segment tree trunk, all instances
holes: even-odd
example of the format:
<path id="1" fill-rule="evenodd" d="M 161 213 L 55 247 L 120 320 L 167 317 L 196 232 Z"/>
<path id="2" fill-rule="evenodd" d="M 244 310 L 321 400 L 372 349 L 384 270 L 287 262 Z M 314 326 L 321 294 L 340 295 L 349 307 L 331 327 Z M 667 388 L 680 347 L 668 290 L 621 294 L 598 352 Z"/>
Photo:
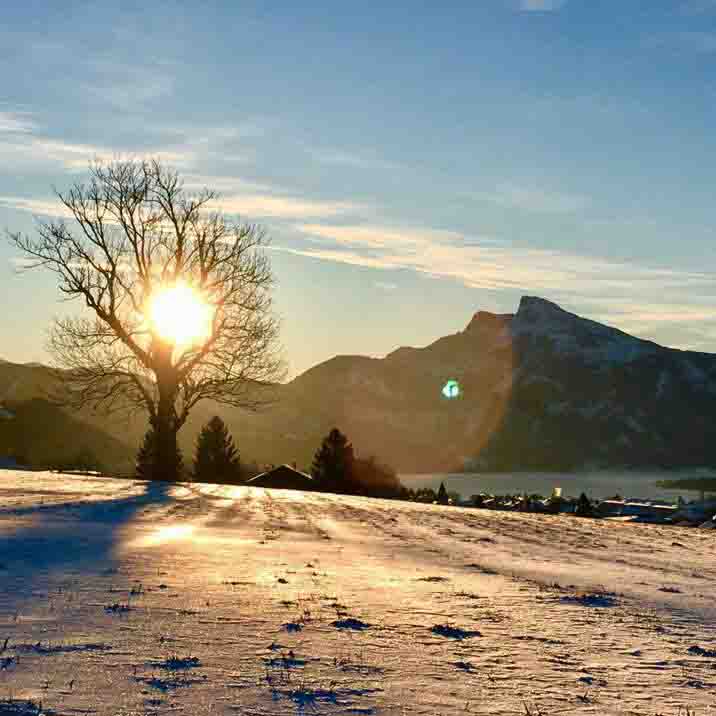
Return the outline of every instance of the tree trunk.
<path id="1" fill-rule="evenodd" d="M 153 471 L 155 480 L 176 481 L 180 478 L 180 463 L 178 457 L 176 422 L 174 418 L 174 400 L 161 395 L 154 424 L 156 443 L 156 457 Z"/>
<path id="2" fill-rule="evenodd" d="M 162 351 L 161 360 L 162 366 L 156 373 L 157 385 L 159 396 L 156 413 L 152 423 L 155 433 L 156 445 L 155 462 L 153 471 L 154 479 L 168 481 L 179 481 L 181 474 L 181 464 L 177 442 L 178 423 L 175 406 L 177 388 L 175 372 L 171 364 L 171 350 L 167 347 Z"/>

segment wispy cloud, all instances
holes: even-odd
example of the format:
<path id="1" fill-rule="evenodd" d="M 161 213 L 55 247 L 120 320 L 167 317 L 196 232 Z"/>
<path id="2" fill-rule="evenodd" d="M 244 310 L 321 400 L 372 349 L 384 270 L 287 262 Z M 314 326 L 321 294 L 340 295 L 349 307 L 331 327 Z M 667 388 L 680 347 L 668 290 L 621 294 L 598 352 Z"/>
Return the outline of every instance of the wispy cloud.
<path id="1" fill-rule="evenodd" d="M 34 164 L 42 165 L 59 164 L 71 171 L 75 171 L 80 168 L 86 169 L 89 162 L 94 159 L 103 160 L 113 159 L 114 154 L 109 150 L 98 146 L 79 144 L 32 135 L 27 135 L 8 141 L 0 141 L 0 159 L 22 166 Z"/>
<path id="2" fill-rule="evenodd" d="M 507 208 L 543 213 L 573 213 L 581 211 L 589 206 L 590 200 L 586 197 L 578 195 L 540 189 L 536 187 L 508 183 L 499 183 L 494 190 L 488 191 L 474 192 L 469 195 L 476 200 L 492 203 Z"/>
<path id="3" fill-rule="evenodd" d="M 694 303 L 683 303 L 682 292 L 674 295 L 677 300 L 673 301 L 659 295 L 645 295 L 639 299 L 625 297 L 614 299 L 602 297 L 589 313 L 590 317 L 601 322 L 614 325 L 631 334 L 647 337 L 663 336 L 659 342 L 696 350 L 712 350 L 716 336 L 716 313 L 710 305 L 704 305 L 698 296 L 694 296 Z"/>
<path id="4" fill-rule="evenodd" d="M 92 160 L 107 161 L 135 156 L 150 156 L 157 157 L 175 166 L 187 166 L 195 160 L 196 154 L 193 148 L 185 146 L 170 146 L 153 148 L 124 146 L 112 147 L 72 142 L 49 137 L 36 130 L 35 125 L 28 125 L 28 128 L 22 131 L 0 134 L 0 162 L 11 164 L 16 167 L 29 167 L 46 168 L 53 165 L 58 165 L 70 172 L 85 171 Z"/>
<path id="5" fill-rule="evenodd" d="M 234 140 L 241 132 L 230 128 L 211 128 L 198 132 L 197 136 L 156 148 L 113 148 L 96 145 L 75 143 L 46 137 L 39 132 L 34 124 L 22 123 L 12 114 L 0 115 L 13 130 L 17 126 L 21 131 L 0 135 L 0 161 L 18 167 L 44 169 L 52 165 L 59 165 L 70 173 L 85 171 L 91 161 L 107 161 L 146 156 L 157 157 L 171 166 L 181 169 L 185 185 L 190 191 L 206 187 L 219 192 L 220 196 L 213 204 L 212 208 L 231 214 L 239 214 L 252 219 L 270 218 L 291 221 L 336 217 L 365 210 L 363 205 L 347 201 L 330 201 L 301 197 L 284 188 L 246 180 L 240 177 L 208 174 L 195 171 L 205 159 L 214 152 L 223 141 Z M 0 205 L 17 210 L 52 216 L 68 216 L 59 203 L 39 198 L 0 196 Z"/>
<path id="6" fill-rule="evenodd" d="M 296 225 L 295 229 L 306 236 L 326 239 L 339 245 L 352 247 L 388 250 L 397 247 L 404 251 L 409 250 L 419 251 L 430 245 L 443 245 L 460 242 L 464 236 L 458 232 L 420 228 L 411 228 L 365 225 L 356 225 L 340 226 L 314 223 Z"/>
<path id="7" fill-rule="evenodd" d="M 250 219 L 257 218 L 277 218 L 289 220 L 298 220 L 307 218 L 331 217 L 357 210 L 358 206 L 346 203 L 313 201 L 283 196 L 274 196 L 266 194 L 248 194 L 240 196 L 234 196 L 216 200 L 211 207 L 229 214 L 238 214 Z M 43 199 L 12 196 L 0 196 L 0 207 L 33 213 L 41 216 L 73 218 L 72 214 L 58 199 L 48 198 Z"/>
<path id="8" fill-rule="evenodd" d="M 12 112 L 0 111 L 0 133 L 27 133 L 32 131 L 36 128 L 36 124 L 31 118 L 31 114 L 24 112 Z"/>
<path id="9" fill-rule="evenodd" d="M 520 0 L 520 10 L 527 12 L 549 12 L 558 10 L 565 6 L 568 0 Z"/>
<path id="10" fill-rule="evenodd" d="M 116 110 L 135 112 L 143 109 L 150 103 L 170 97 L 173 93 L 176 82 L 176 70 L 167 63 L 157 62 L 150 65 L 121 63 L 106 59 L 97 59 L 88 63 L 88 69 L 93 76 L 92 80 L 84 83 L 85 90 L 95 98 Z"/>
<path id="11" fill-rule="evenodd" d="M 384 291 L 389 292 L 396 290 L 399 286 L 395 283 L 384 281 L 374 281 L 373 285 L 377 288 Z"/>
<path id="12" fill-rule="evenodd" d="M 577 254 L 516 246 L 497 242 L 491 237 L 467 237 L 454 232 L 377 226 L 334 226 L 323 224 L 300 224 L 296 228 L 300 235 L 322 240 L 323 245 L 285 248 L 293 253 L 320 259 L 386 270 L 405 269 L 429 276 L 457 281 L 468 287 L 493 290 L 520 290 L 552 295 L 602 296 L 607 291 L 628 293 L 642 291 L 656 293 L 690 287 L 708 287 L 712 281 L 708 274 L 645 267 Z"/>
<path id="13" fill-rule="evenodd" d="M 225 195 L 234 195 L 246 193 L 270 193 L 277 190 L 269 184 L 250 181 L 240 177 L 189 172 L 183 174 L 184 186 L 189 189 L 194 190 L 207 188 Z"/>
<path id="14" fill-rule="evenodd" d="M 364 206 L 348 202 L 326 201 L 304 199 L 296 197 L 257 193 L 248 193 L 222 197 L 211 204 L 213 208 L 229 214 L 237 214 L 253 218 L 274 218 L 290 220 L 298 220 L 310 218 L 333 217 L 345 214 L 353 213 L 363 210 Z"/>
<path id="15" fill-rule="evenodd" d="M 0 206 L 11 209 L 28 212 L 42 216 L 64 218 L 73 218 L 73 214 L 56 198 L 38 199 L 9 196 L 0 196 Z"/>
<path id="16" fill-rule="evenodd" d="M 365 155 L 346 150 L 338 149 L 323 149 L 306 147 L 306 149 L 313 159 L 321 163 L 345 166 L 350 168 L 364 170 L 395 170 L 400 168 L 400 164 L 378 157 Z"/>
<path id="17" fill-rule="evenodd" d="M 19 271 L 26 269 L 33 266 L 35 262 L 31 259 L 26 257 L 10 257 L 9 262 L 13 268 Z"/>

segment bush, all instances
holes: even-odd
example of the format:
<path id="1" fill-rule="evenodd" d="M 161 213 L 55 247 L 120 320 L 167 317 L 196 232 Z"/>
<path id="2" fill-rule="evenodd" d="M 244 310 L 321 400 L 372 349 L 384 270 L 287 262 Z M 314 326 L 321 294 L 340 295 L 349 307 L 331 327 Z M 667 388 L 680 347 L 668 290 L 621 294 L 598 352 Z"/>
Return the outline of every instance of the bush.
<path id="1" fill-rule="evenodd" d="M 378 462 L 375 457 L 354 459 L 351 477 L 352 488 L 357 493 L 373 497 L 396 498 L 403 495 L 403 488 L 394 470 L 390 467 Z"/>

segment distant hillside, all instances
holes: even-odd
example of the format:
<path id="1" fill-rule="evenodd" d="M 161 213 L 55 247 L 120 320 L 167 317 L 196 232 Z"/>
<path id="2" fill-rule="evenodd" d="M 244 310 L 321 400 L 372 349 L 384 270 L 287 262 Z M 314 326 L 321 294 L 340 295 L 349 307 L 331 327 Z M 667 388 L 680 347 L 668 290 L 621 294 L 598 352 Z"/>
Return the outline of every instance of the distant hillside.
<path id="1" fill-rule="evenodd" d="M 199 426 L 216 412 L 223 417 L 234 434 L 243 458 L 273 463 L 294 462 L 306 468 L 324 435 L 335 425 L 348 434 L 360 456 L 373 455 L 404 473 L 462 469 L 493 471 L 628 467 L 680 467 L 716 465 L 716 355 L 666 348 L 575 315 L 544 299 L 524 296 L 515 315 L 478 312 L 463 331 L 441 338 L 425 348 L 400 348 L 382 359 L 341 355 L 312 368 L 280 388 L 277 404 L 257 415 L 201 403 L 179 436 L 188 461 Z M 20 400 L 33 396 L 46 379 L 46 368 L 0 364 L 0 403 L 5 389 Z M 107 420 L 86 411 L 74 417 L 135 449 L 147 425 L 141 416 L 129 421 Z M 449 400 L 440 393 L 448 378 L 460 381 L 461 397 Z"/>
<path id="2" fill-rule="evenodd" d="M 136 451 L 148 426 L 146 416 L 142 413 L 127 416 L 122 414 L 108 415 L 88 409 L 78 411 L 58 407 L 48 401 L 48 396 L 57 394 L 57 380 L 55 372 L 47 367 L 35 364 L 25 365 L 0 361 L 0 404 L 16 415 L 14 419 L 0 419 L 0 458 L 7 456 L 21 456 L 33 466 L 45 466 L 72 459 L 84 453 L 94 454 L 106 469 L 124 473 L 133 470 Z M 185 455 L 185 462 L 190 462 L 195 436 L 200 426 L 214 414 L 210 405 L 197 407 L 192 418 L 180 435 L 180 443 Z"/>
<path id="3" fill-rule="evenodd" d="M 123 472 L 129 472 L 132 468 L 134 451 L 132 447 L 109 434 L 77 419 L 39 397 L 21 402 L 7 401 L 3 404 L 13 418 L 0 418 L 0 456 L 10 456 L 27 465 L 40 468 L 72 465 L 79 460 L 96 458 L 101 466 Z"/>

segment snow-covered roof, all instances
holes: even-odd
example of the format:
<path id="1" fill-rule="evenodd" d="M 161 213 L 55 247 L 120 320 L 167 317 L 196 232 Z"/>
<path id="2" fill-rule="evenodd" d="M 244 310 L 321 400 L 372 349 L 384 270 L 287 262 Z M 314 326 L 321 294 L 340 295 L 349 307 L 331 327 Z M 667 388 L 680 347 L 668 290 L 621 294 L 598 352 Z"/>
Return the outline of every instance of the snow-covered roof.
<path id="1" fill-rule="evenodd" d="M 316 484 L 313 477 L 286 464 L 275 467 L 248 480 L 246 484 L 253 486 L 266 487 L 271 487 L 279 489 L 309 489 Z"/>

